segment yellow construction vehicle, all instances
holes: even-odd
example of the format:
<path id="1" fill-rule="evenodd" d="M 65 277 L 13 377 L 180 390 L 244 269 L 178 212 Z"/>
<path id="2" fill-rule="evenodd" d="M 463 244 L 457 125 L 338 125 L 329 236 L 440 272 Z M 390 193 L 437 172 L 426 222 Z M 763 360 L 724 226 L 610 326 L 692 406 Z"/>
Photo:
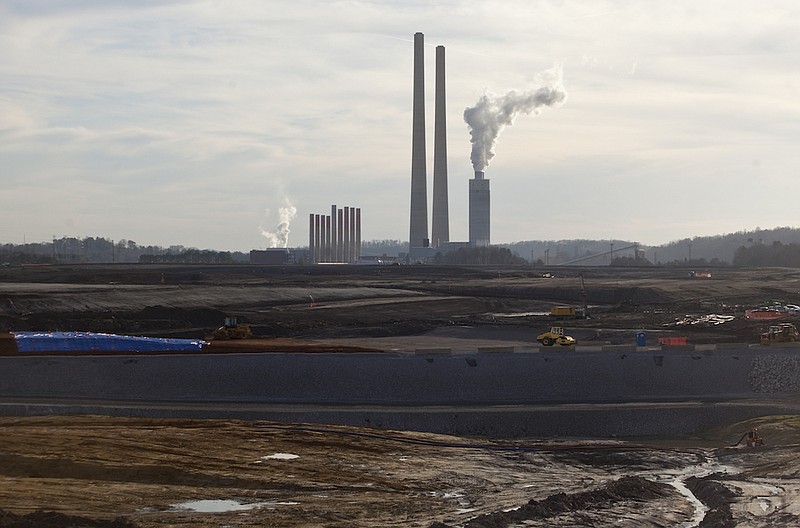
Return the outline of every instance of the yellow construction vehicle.
<path id="1" fill-rule="evenodd" d="M 760 335 L 760 343 L 763 345 L 769 345 L 773 343 L 796 342 L 800 339 L 800 334 L 793 323 L 779 323 L 779 324 L 769 326 L 768 330 Z"/>
<path id="2" fill-rule="evenodd" d="M 537 336 L 537 340 L 545 346 L 551 346 L 555 344 L 565 346 L 576 345 L 576 340 L 571 336 L 565 335 L 563 327 L 557 326 L 552 326 L 548 332 L 541 333 Z"/>
<path id="3" fill-rule="evenodd" d="M 238 318 L 229 316 L 225 318 L 224 325 L 215 330 L 212 335 L 212 339 L 224 340 L 229 339 L 244 339 L 252 337 L 251 324 L 239 323 Z"/>

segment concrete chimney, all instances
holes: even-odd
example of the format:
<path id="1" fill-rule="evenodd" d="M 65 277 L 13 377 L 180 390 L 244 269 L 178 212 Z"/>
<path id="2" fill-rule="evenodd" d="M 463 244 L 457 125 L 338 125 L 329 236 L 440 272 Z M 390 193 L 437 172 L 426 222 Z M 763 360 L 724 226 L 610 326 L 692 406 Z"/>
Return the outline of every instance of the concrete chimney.
<path id="1" fill-rule="evenodd" d="M 349 258 L 351 241 L 350 236 L 350 207 L 343 207 L 344 213 L 343 238 L 343 257 L 341 262 L 347 263 L 350 262 Z"/>
<path id="2" fill-rule="evenodd" d="M 321 222 L 319 214 L 315 214 L 314 237 L 314 255 L 313 262 L 318 264 L 321 260 L 321 245 L 320 226 Z"/>
<path id="3" fill-rule="evenodd" d="M 424 35 L 419 32 L 414 35 L 413 99 L 412 153 L 410 214 L 410 230 L 409 241 L 410 247 L 423 247 L 425 241 L 428 237 L 426 162 L 425 129 L 424 72 Z"/>
<path id="4" fill-rule="evenodd" d="M 355 260 L 358 261 L 361 256 L 361 208 L 356 208 L 356 217 L 355 240 Z"/>
<path id="5" fill-rule="evenodd" d="M 443 244 L 449 242 L 448 180 L 447 159 L 446 111 L 445 82 L 445 46 L 436 46 L 435 109 L 434 148 L 432 223 L 431 246 L 437 248 Z"/>
<path id="6" fill-rule="evenodd" d="M 314 256 L 315 237 L 314 230 L 314 220 L 315 216 L 312 212 L 309 216 L 309 251 L 308 256 L 310 263 L 315 263 Z"/>
<path id="7" fill-rule="evenodd" d="M 337 255 L 335 261 L 340 263 L 343 262 L 343 249 L 344 245 L 343 228 L 344 224 L 343 215 L 343 210 L 339 209 L 337 212 Z"/>
<path id="8" fill-rule="evenodd" d="M 490 245 L 490 181 L 486 179 L 483 171 L 475 171 L 475 178 L 469 181 L 469 243 L 470 247 L 485 247 Z"/>

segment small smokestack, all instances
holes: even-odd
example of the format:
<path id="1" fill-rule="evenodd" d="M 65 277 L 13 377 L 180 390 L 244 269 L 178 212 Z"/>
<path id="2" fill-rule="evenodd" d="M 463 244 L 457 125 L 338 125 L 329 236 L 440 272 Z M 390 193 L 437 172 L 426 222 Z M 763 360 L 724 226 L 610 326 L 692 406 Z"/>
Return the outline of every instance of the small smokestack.
<path id="1" fill-rule="evenodd" d="M 356 208 L 356 217 L 355 240 L 355 260 L 357 261 L 361 256 L 361 208 Z"/>
<path id="2" fill-rule="evenodd" d="M 483 171 L 475 171 L 475 178 L 469 181 L 469 245 L 472 247 L 485 247 L 490 245 L 490 181 L 486 179 Z"/>
<path id="3" fill-rule="evenodd" d="M 339 209 L 337 212 L 337 255 L 335 261 L 340 263 L 343 262 L 343 258 L 344 238 L 343 234 L 344 228 L 343 210 Z"/>
<path id="4" fill-rule="evenodd" d="M 321 226 L 321 220 L 319 214 L 315 214 L 314 225 L 314 262 L 318 264 L 321 260 L 321 234 L 320 230 Z"/>
<path id="5" fill-rule="evenodd" d="M 312 212 L 309 215 L 309 259 L 311 263 L 315 263 L 314 258 L 315 235 L 314 230 L 314 222 L 315 216 Z"/>

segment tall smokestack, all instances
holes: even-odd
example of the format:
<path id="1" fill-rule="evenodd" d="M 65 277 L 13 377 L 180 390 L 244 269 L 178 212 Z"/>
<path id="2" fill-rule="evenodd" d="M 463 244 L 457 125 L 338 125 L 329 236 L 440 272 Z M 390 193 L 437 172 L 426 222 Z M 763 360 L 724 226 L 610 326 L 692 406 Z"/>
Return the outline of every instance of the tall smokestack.
<path id="1" fill-rule="evenodd" d="M 449 242 L 449 230 L 447 154 L 445 77 L 445 46 L 436 46 L 435 113 L 434 146 L 433 190 L 432 229 L 431 242 L 434 247 L 438 247 L 442 244 Z"/>
<path id="2" fill-rule="evenodd" d="M 475 178 L 469 181 L 469 245 L 472 247 L 485 247 L 490 245 L 490 191 L 489 180 L 485 178 L 484 172 L 475 170 Z"/>
<path id="3" fill-rule="evenodd" d="M 424 70 L 424 35 L 419 31 L 414 36 L 413 104 L 412 150 L 411 185 L 410 214 L 410 228 L 409 243 L 410 247 L 425 247 L 428 239 L 426 163 L 425 132 Z"/>

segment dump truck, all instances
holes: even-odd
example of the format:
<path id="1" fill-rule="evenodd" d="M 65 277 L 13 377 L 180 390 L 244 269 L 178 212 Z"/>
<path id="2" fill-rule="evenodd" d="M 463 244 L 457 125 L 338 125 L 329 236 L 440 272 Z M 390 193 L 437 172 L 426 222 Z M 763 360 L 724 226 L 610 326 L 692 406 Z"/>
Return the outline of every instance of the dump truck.
<path id="1" fill-rule="evenodd" d="M 585 318 L 586 316 L 585 308 L 565 305 L 560 305 L 558 306 L 552 306 L 550 312 L 551 316 L 558 319 L 566 319 Z"/>
<path id="2" fill-rule="evenodd" d="M 565 335 L 563 327 L 557 326 L 552 326 L 548 332 L 541 333 L 537 337 L 537 341 L 541 343 L 545 346 L 551 346 L 555 344 L 565 346 L 576 345 L 576 340 L 571 336 Z"/>

